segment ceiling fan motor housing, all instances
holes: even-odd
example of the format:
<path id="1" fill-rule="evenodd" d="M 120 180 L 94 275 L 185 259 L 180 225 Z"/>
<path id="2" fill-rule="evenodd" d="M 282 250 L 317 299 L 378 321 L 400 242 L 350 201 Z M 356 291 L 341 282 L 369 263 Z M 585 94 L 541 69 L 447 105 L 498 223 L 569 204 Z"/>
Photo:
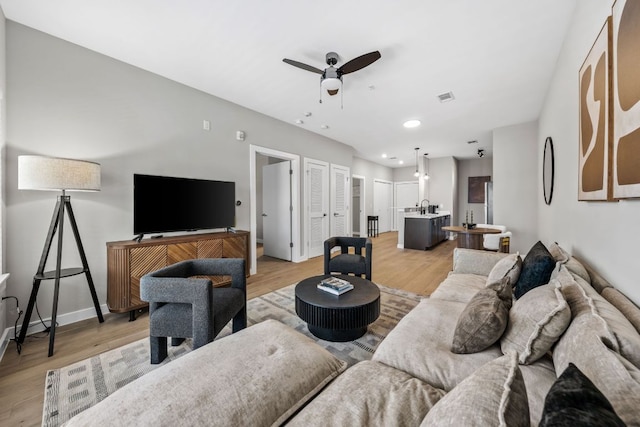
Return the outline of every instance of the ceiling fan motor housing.
<path id="1" fill-rule="evenodd" d="M 328 52 L 326 55 L 326 61 L 327 65 L 333 66 L 336 65 L 339 59 L 339 55 L 335 52 Z"/>

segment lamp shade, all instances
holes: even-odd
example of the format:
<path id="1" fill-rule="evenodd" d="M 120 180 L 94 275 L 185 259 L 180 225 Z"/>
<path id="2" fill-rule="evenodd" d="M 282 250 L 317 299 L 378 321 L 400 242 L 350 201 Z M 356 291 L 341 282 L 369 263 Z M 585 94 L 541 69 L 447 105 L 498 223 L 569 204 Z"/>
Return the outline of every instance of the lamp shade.
<path id="1" fill-rule="evenodd" d="M 42 190 L 57 191 L 61 190 L 80 191 L 99 191 L 101 186 L 100 171 L 100 165 L 94 162 L 70 159 L 30 155 L 23 155 L 18 157 L 18 189 L 31 190 Z"/>

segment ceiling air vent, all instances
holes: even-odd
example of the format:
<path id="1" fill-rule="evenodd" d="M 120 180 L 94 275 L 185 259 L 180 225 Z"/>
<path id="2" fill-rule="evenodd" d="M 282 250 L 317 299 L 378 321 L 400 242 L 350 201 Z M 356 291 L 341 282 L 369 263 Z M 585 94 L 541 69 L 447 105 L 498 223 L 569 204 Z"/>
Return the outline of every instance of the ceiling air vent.
<path id="1" fill-rule="evenodd" d="M 444 93 L 437 96 L 441 103 L 448 102 L 454 100 L 455 98 L 452 92 L 446 92 L 448 93 Z"/>

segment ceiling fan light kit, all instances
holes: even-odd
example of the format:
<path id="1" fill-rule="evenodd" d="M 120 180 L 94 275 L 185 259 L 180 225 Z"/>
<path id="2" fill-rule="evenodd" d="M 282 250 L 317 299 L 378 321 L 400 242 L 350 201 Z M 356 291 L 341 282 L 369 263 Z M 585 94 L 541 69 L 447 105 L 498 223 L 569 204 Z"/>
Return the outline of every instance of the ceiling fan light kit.
<path id="1" fill-rule="evenodd" d="M 325 90 L 331 96 L 338 94 L 343 85 L 342 76 L 359 70 L 366 67 L 381 58 L 379 51 L 374 51 L 360 56 L 347 62 L 338 68 L 334 67 L 337 63 L 339 59 L 339 55 L 334 52 L 328 52 L 325 57 L 325 61 L 328 67 L 323 70 L 317 68 L 300 62 L 284 58 L 283 62 L 301 69 L 319 74 L 321 75 L 320 86 L 321 90 L 321 94 L 319 102 L 322 103 L 322 91 Z"/>

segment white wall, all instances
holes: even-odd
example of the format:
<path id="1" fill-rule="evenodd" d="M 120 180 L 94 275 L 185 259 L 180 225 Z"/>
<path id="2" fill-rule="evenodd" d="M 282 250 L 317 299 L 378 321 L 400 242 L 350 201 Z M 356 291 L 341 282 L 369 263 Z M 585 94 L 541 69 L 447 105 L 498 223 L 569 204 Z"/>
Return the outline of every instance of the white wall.
<path id="1" fill-rule="evenodd" d="M 457 199 L 459 190 L 457 176 L 458 171 L 457 167 L 458 161 L 452 157 L 429 159 L 429 173 L 430 179 L 425 182 L 425 197 L 430 200 L 430 204 L 442 205 L 442 210 L 451 211 L 452 216 L 451 220 L 451 224 L 455 224 Z"/>
<path id="2" fill-rule="evenodd" d="M 238 229 L 249 229 L 251 211 L 249 189 L 250 144 L 349 166 L 354 153 L 351 147 L 274 119 L 18 24 L 8 21 L 6 30 L 8 103 L 7 107 L 8 135 L 6 166 L 3 176 L 6 180 L 6 265 L 11 274 L 7 292 L 18 296 L 22 305 L 26 306 L 56 199 L 56 192 L 17 191 L 17 155 L 38 154 L 92 160 L 102 165 L 102 191 L 98 193 L 71 193 L 72 203 L 100 302 L 106 304 L 106 242 L 132 239 L 132 173 L 141 173 L 236 181 L 236 198 L 243 202 L 236 210 Z M 59 314 L 70 314 L 92 305 L 84 275 L 64 279 L 59 302 Z M 72 234 L 67 234 L 63 254 L 63 267 L 80 266 Z M 51 315 L 52 287 L 44 282 L 38 297 L 40 313 L 46 318 Z M 246 141 L 235 141 L 236 130 L 246 131 Z M 206 119 L 211 121 L 211 131 L 203 131 L 201 122 Z"/>
<path id="3" fill-rule="evenodd" d="M 373 202 L 373 183 L 375 179 L 390 181 L 394 181 L 394 174 L 393 169 L 374 163 L 358 157 L 354 157 L 351 167 L 351 175 L 365 176 L 365 216 L 374 215 Z"/>
<path id="4" fill-rule="evenodd" d="M 6 20 L 0 7 L 0 201 L 0 273 L 6 272 L 5 254 L 6 240 L 4 231 L 6 222 L 5 219 L 6 201 L 5 194 L 6 146 L 7 134 L 6 129 L 7 125 L 6 112 L 6 51 L 5 47 L 6 37 Z M 4 301 L 0 303 L 0 337 L 6 329 L 6 314 L 8 305 L 8 301 Z M 6 292 L 0 292 L 0 297 L 4 297 Z M 4 342 L 0 341 L 0 348 Z M 0 358 L 3 352 L 0 349 Z M 10 306 L 15 308 L 15 305 Z"/>
<path id="5" fill-rule="evenodd" d="M 539 137 L 537 141 L 538 163 L 537 168 L 538 182 L 541 182 L 543 144 L 546 137 L 551 136 L 554 142 L 556 171 L 556 177 L 552 204 L 548 206 L 538 197 L 539 234 L 544 243 L 555 241 L 588 263 L 606 279 L 638 304 L 640 304 L 640 282 L 638 278 L 638 244 L 640 233 L 636 225 L 640 216 L 640 200 L 622 200 L 618 202 L 578 202 L 578 112 L 578 71 L 611 10 L 614 1 L 582 0 L 577 3 L 572 24 L 569 29 L 563 45 L 545 103 L 539 119 Z"/>
<path id="6" fill-rule="evenodd" d="M 458 169 L 457 176 L 458 180 L 457 207 L 457 222 L 452 221 L 452 225 L 462 225 L 466 220 L 466 212 L 473 213 L 473 223 L 486 223 L 484 211 L 484 202 L 480 203 L 468 203 L 468 185 L 469 177 L 489 176 L 493 179 L 493 158 L 488 156 L 487 157 L 470 159 L 462 159 L 458 160 Z M 494 200 L 494 208 L 495 206 L 495 198 Z M 471 223 L 471 218 L 468 219 Z"/>
<path id="7" fill-rule="evenodd" d="M 538 138 L 536 121 L 523 124 L 506 127 L 494 130 L 493 135 L 493 189 L 494 223 L 504 225 L 513 233 L 511 240 L 511 252 L 519 251 L 523 256 L 528 252 L 529 248 L 539 240 L 537 226 L 537 205 L 543 199 L 539 183 L 537 157 L 539 155 L 537 142 Z"/>

